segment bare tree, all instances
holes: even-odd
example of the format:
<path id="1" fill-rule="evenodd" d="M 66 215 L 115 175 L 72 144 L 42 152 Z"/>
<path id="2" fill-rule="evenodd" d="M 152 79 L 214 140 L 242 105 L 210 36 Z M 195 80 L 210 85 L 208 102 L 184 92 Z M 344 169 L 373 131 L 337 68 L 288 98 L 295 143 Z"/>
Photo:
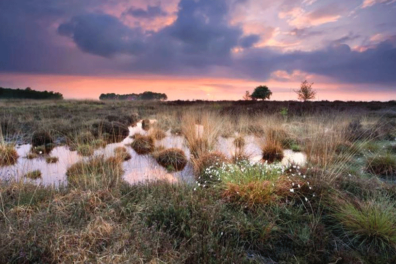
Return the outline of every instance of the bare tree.
<path id="1" fill-rule="evenodd" d="M 304 80 L 301 84 L 301 86 L 299 90 L 295 90 L 298 96 L 298 99 L 304 101 L 304 102 L 315 98 L 316 94 L 316 92 L 312 87 L 312 85 L 315 83 L 310 83 L 306 80 Z"/>
<path id="2" fill-rule="evenodd" d="M 245 101 L 250 100 L 252 99 L 249 91 L 246 91 L 245 95 L 243 96 L 243 100 L 247 100 Z"/>

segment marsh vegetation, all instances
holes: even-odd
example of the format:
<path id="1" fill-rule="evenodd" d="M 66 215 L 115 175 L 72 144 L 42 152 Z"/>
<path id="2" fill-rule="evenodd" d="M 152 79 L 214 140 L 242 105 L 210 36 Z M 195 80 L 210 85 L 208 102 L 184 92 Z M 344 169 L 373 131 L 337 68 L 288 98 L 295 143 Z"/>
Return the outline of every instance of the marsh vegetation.
<path id="1" fill-rule="evenodd" d="M 395 163 L 396 103 L 290 102 L 155 102 L 149 103 L 121 101 L 0 101 L 1 136 L 0 157 L 0 263 L 85 263 L 89 262 L 120 263 L 394 263 L 396 254 L 396 167 Z"/>

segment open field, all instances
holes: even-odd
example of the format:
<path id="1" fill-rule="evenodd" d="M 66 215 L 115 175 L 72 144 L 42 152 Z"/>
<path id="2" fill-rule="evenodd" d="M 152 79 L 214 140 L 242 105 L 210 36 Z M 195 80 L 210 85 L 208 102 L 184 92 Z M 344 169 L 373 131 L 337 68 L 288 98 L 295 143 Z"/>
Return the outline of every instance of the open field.
<path id="1" fill-rule="evenodd" d="M 0 153 L 0 263 L 396 263 L 396 102 L 257 102 L 250 101 L 230 102 L 180 101 L 166 102 L 90 101 L 9 101 L 0 101 L 1 140 Z"/>

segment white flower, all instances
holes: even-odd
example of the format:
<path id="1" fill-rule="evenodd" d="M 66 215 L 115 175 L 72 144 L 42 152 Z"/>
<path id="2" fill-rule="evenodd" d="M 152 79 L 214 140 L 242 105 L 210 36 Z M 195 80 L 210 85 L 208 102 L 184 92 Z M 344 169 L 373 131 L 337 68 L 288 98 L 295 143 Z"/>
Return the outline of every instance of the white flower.
<path id="1" fill-rule="evenodd" d="M 308 202 L 308 200 L 305 196 L 305 201 Z"/>
<path id="2" fill-rule="evenodd" d="M 194 188 L 194 191 L 196 191 L 196 188 Z"/>
<path id="3" fill-rule="evenodd" d="M 300 184 L 298 184 L 298 188 L 301 188 Z"/>
<path id="4" fill-rule="evenodd" d="M 310 185 L 309 189 L 312 190 L 312 187 Z"/>
<path id="5" fill-rule="evenodd" d="M 294 193 L 294 189 L 290 189 L 290 192 Z"/>

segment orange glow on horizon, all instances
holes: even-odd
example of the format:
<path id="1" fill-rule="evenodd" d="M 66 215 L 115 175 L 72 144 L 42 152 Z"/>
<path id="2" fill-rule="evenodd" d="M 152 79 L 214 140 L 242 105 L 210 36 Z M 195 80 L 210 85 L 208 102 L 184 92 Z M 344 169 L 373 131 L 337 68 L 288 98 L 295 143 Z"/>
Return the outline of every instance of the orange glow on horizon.
<path id="1" fill-rule="evenodd" d="M 259 85 L 267 85 L 273 93 L 271 100 L 297 100 L 294 90 L 298 89 L 300 85 L 300 81 L 293 80 L 285 81 L 270 80 L 261 82 L 238 79 L 214 78 L 180 77 L 148 76 L 113 76 L 109 77 L 52 75 L 14 74 L 0 74 L 0 86 L 12 88 L 22 88 L 31 87 L 32 89 L 54 91 L 62 93 L 65 99 L 98 99 L 101 93 L 116 93 L 120 94 L 139 93 L 147 91 L 166 93 L 169 100 L 241 100 L 247 90 L 251 92 Z M 374 100 L 385 101 L 396 99 L 396 91 L 362 92 L 355 90 L 356 87 L 361 87 L 361 85 L 339 84 L 322 82 L 315 82 L 314 87 L 317 91 L 317 96 L 316 100 L 339 100 L 370 101 Z M 314 79 L 308 81 L 314 81 Z"/>

